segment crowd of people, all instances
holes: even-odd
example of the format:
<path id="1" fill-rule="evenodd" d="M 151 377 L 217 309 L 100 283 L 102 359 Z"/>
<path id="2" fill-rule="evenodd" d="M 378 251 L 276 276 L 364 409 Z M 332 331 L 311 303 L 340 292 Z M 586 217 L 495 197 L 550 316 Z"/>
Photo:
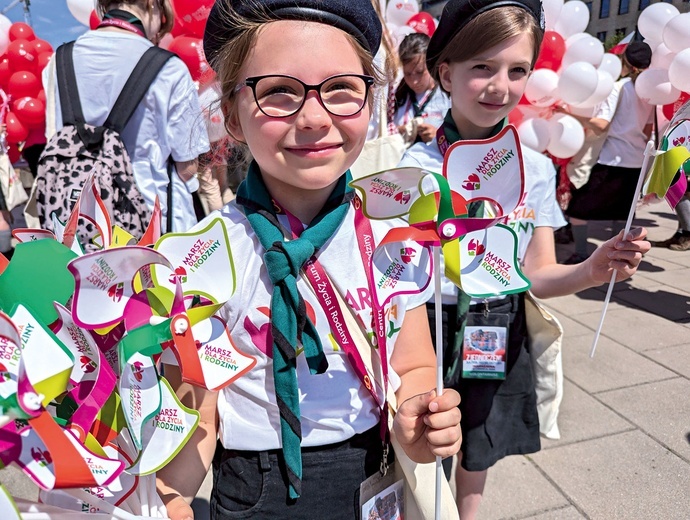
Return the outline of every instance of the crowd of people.
<path id="1" fill-rule="evenodd" d="M 173 57 L 164 64 L 120 135 L 131 163 L 134 182 L 150 211 L 157 197 L 164 216 L 172 212 L 168 231 L 186 231 L 206 217 L 223 219 L 235 254 L 237 291 L 219 312 L 238 348 L 258 361 L 249 373 L 217 393 L 186 383 L 173 362 L 163 369 L 183 404 L 201 412 L 200 426 L 176 458 L 158 473 L 158 490 L 172 520 L 194 518 L 190 504 L 211 466 L 214 478 L 210 512 L 213 518 L 360 518 L 359 485 L 376 474 L 387 457 L 388 423 L 381 396 L 364 385 L 356 353 L 332 341 L 333 314 L 319 301 L 314 281 L 303 268 L 309 262 L 325 273 L 328 290 L 341 296 L 340 313 L 353 313 L 359 326 L 347 333 L 374 348 L 382 358 L 381 388 L 391 390 L 398 408 L 389 427 L 407 456 L 418 464 L 456 457 L 457 513 L 462 520 L 476 518 L 489 468 L 508 455 L 534 453 L 540 449 L 539 419 L 523 292 L 503 297 L 474 299 L 446 279 L 443 284 L 443 336 L 435 339 L 432 287 L 418 294 L 397 294 L 386 306 L 386 320 L 367 306 L 348 308 L 347 294 L 371 294 L 372 282 L 362 230 L 379 243 L 396 222 L 367 220 L 356 203 L 349 170 L 367 142 L 386 133 L 402 135 L 406 149 L 397 164 L 441 173 L 445 151 L 453 142 L 492 138 L 503 129 L 522 96 L 545 34 L 541 1 L 449 0 L 433 35 L 409 34 L 394 49 L 376 0 L 217 0 L 208 18 L 204 40 L 205 54 L 218 77 L 228 142 L 209 142 L 193 82 L 182 62 Z M 537 299 L 565 295 L 609 282 L 614 268 L 620 281 L 633 275 L 650 246 L 643 227 L 617 234 L 589 253 L 585 221 L 600 218 L 623 220 L 634 197 L 634 187 L 650 128 L 652 106 L 641 103 L 634 92 L 635 75 L 650 65 L 651 53 L 647 44 L 633 43 L 623 55 L 623 78 L 592 118 L 579 118 L 603 143 L 587 182 L 575 191 L 568 211 L 577 252 L 565 265 L 556 262 L 554 231 L 567 223 L 556 199 L 556 170 L 550 158 L 523 146 L 526 210 L 505 220 L 517 225 L 518 258 Z M 138 59 L 172 29 L 170 0 L 98 0 L 102 24 L 77 39 L 72 51 L 83 125 L 103 126 Z M 505 376 L 491 380 L 461 373 L 464 328 L 492 324 L 495 316 L 505 316 Z M 43 79 L 55 110 L 48 118 L 47 141 L 64 126 L 61 71 L 48 66 Z M 661 245 L 681 250 L 690 249 L 690 211 L 679 205 L 680 231 Z M 434 340 L 446 357 L 446 390 L 437 396 Z M 269 308 L 268 330 L 257 337 L 244 324 L 265 323 Z M 476 205 L 471 216 L 481 216 L 489 209 Z M 594 194 L 607 211 L 592 208 Z"/>

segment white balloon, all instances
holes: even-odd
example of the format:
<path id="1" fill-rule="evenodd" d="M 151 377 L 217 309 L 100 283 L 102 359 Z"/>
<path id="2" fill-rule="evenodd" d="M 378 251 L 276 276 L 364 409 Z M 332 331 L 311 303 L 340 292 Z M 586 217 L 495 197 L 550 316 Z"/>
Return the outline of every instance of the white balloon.
<path id="1" fill-rule="evenodd" d="M 392 24 L 400 26 L 405 25 L 410 18 L 415 14 L 419 12 L 419 6 L 416 0 L 391 0 L 388 4 L 386 11 L 386 22 Z"/>
<path id="2" fill-rule="evenodd" d="M 637 24 L 639 33 L 645 38 L 652 40 L 659 41 L 665 26 L 671 19 L 679 14 L 679 10 L 671 4 L 664 2 L 658 2 L 648 6 L 640 13 Z"/>
<path id="3" fill-rule="evenodd" d="M 572 46 L 573 44 L 581 39 L 586 38 L 592 36 L 587 33 L 581 32 L 574 34 L 565 39 L 566 50 Z"/>
<path id="4" fill-rule="evenodd" d="M 584 32 L 589 22 L 590 15 L 589 10 L 584 2 L 577 0 L 571 0 L 564 3 L 556 23 L 553 29 L 557 32 L 565 39 L 577 33 Z"/>
<path id="5" fill-rule="evenodd" d="M 549 69 L 537 69 L 532 73 L 527 82 L 524 93 L 529 102 L 534 105 L 540 107 L 545 107 L 553 105 L 557 100 L 557 92 L 559 77 L 557 73 Z"/>
<path id="6" fill-rule="evenodd" d="M 586 100 L 595 93 L 599 79 L 597 71 L 592 64 L 585 62 L 576 62 L 563 69 L 560 76 L 558 86 L 559 95 L 564 102 L 571 104 L 579 104 Z"/>
<path id="7" fill-rule="evenodd" d="M 690 47 L 690 13 L 683 13 L 670 19 L 663 29 L 663 43 L 673 52 L 679 52 Z"/>
<path id="8" fill-rule="evenodd" d="M 590 35 L 586 36 L 575 41 L 566 49 L 562 62 L 562 68 L 566 68 L 571 64 L 577 62 L 586 62 L 591 64 L 597 68 L 600 64 L 604 54 L 604 47 L 600 40 Z"/>
<path id="9" fill-rule="evenodd" d="M 622 64 L 621 60 L 617 55 L 610 53 L 605 53 L 599 66 L 598 70 L 609 73 L 614 80 L 614 81 L 618 79 L 621 73 L 622 68 Z"/>
<path id="10" fill-rule="evenodd" d="M 635 91 L 640 99 L 652 105 L 663 105 L 673 103 L 680 95 L 680 90 L 674 87 L 669 80 L 669 72 L 663 69 L 650 68 L 641 72 L 635 82 Z"/>
<path id="11" fill-rule="evenodd" d="M 402 41 L 407 35 L 417 32 L 413 28 L 406 25 L 396 27 L 391 33 L 390 32 L 395 48 L 398 48 L 402 42 Z"/>
<path id="12" fill-rule="evenodd" d="M 12 25 L 12 21 L 4 15 L 0 14 L 0 33 L 7 35 L 10 27 Z"/>
<path id="13" fill-rule="evenodd" d="M 550 140 L 550 125 L 548 121 L 540 118 L 531 118 L 525 120 L 519 125 L 517 129 L 521 144 L 526 146 L 540 153 L 545 152 Z"/>
<path id="14" fill-rule="evenodd" d="M 572 105 L 568 105 L 568 112 L 571 114 L 584 117 L 591 118 L 594 116 L 596 112 L 595 107 L 583 107 Z"/>
<path id="15" fill-rule="evenodd" d="M 215 142 L 228 136 L 227 132 L 224 125 L 225 120 L 220 107 L 221 91 L 219 83 L 216 80 L 199 91 L 199 102 L 205 121 L 210 142 Z"/>
<path id="16" fill-rule="evenodd" d="M 572 116 L 565 114 L 556 114 L 551 120 L 550 128 L 551 130 L 551 137 L 547 149 L 550 154 L 558 158 L 568 158 L 572 157 L 580 150 L 584 143 L 585 134 L 582 125 Z"/>
<path id="17" fill-rule="evenodd" d="M 612 90 L 614 85 L 614 80 L 609 73 L 597 69 L 598 81 L 595 92 L 587 99 L 576 106 L 581 107 L 593 107 L 604 101 L 608 97 Z"/>
<path id="18" fill-rule="evenodd" d="M 690 47 L 678 53 L 673 59 L 669 67 L 668 74 L 669 80 L 674 87 L 685 92 L 690 92 Z"/>
<path id="19" fill-rule="evenodd" d="M 664 43 L 660 43 L 653 51 L 651 63 L 649 68 L 655 68 L 668 69 L 672 61 L 676 54 L 675 52 L 670 50 Z"/>
<path id="20" fill-rule="evenodd" d="M 91 13 L 95 8 L 95 0 L 67 0 L 67 6 L 70 12 L 79 22 L 88 27 L 90 24 L 90 19 Z"/>
<path id="21" fill-rule="evenodd" d="M 563 6 L 564 2 L 563 0 L 543 0 L 542 4 L 544 12 L 545 22 L 545 26 L 546 30 L 553 30 Z"/>

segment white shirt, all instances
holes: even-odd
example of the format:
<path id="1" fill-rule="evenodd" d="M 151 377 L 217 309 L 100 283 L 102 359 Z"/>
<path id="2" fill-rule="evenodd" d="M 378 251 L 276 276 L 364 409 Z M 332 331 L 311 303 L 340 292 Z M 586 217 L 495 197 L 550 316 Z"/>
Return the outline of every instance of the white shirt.
<path id="1" fill-rule="evenodd" d="M 169 182 L 167 163 L 170 156 L 177 162 L 191 161 L 209 149 L 209 142 L 195 87 L 184 63 L 173 57 L 163 67 L 121 134 L 121 138 L 129 154 L 137 186 L 151 209 L 158 194 L 163 216 L 163 226 L 165 226 L 167 210 L 167 189 Z M 103 124 L 131 72 L 140 58 L 153 44 L 137 34 L 111 31 L 90 31 L 78 38 L 74 46 L 74 63 L 82 109 L 87 123 L 97 126 Z M 173 179 L 173 231 L 185 231 L 196 223 L 191 193 L 199 187 L 196 179 L 186 185 L 175 173 Z M 55 80 L 56 131 L 63 127 L 58 88 Z M 43 79 L 44 87 L 49 84 L 46 67 Z"/>
<path id="2" fill-rule="evenodd" d="M 220 424 L 219 437 L 226 449 L 262 451 L 281 447 L 279 412 L 276 403 L 272 363 L 272 343 L 267 340 L 268 316 L 273 288 L 262 259 L 263 249 L 242 211 L 233 201 L 204 220 L 222 216 L 227 227 L 236 269 L 236 292 L 218 313 L 226 321 L 236 347 L 257 359 L 257 364 L 246 374 L 221 391 L 218 397 Z M 303 275 L 297 281 L 299 292 L 316 317 L 315 322 L 329 366 L 325 374 L 310 375 L 304 355 L 299 355 L 297 361 L 303 446 L 318 446 L 343 441 L 376 425 L 379 419 L 378 407 L 367 389 L 361 384 L 342 349 L 335 349 L 328 319 Z M 354 228 L 354 210 L 351 205 L 349 212 L 337 232 L 320 251 L 318 259 L 347 303 L 371 332 L 371 299 Z M 396 296 L 386 307 L 386 327 L 389 334 L 387 352 L 390 359 L 407 310 L 417 307 L 429 299 L 430 293 L 428 288 L 423 294 Z M 375 244 L 379 242 L 390 228 L 404 225 L 403 221 L 371 221 Z M 399 387 L 400 379 L 391 367 L 389 376 L 394 389 Z M 281 222 L 287 229 L 288 222 L 281 217 Z"/>
<path id="3" fill-rule="evenodd" d="M 525 194 L 521 205 L 502 222 L 514 230 L 518 238 L 517 259 L 522 263 L 528 246 L 536 227 L 546 226 L 556 228 L 564 226 L 566 222 L 556 199 L 556 172 L 552 162 L 542 154 L 523 146 L 522 153 L 524 164 Z M 443 170 L 443 157 L 440 152 L 436 140 L 426 143 L 417 143 L 407 150 L 400 163 L 399 167 L 417 167 L 441 174 Z M 457 287 L 446 278 L 442 277 L 443 304 L 457 304 Z"/>
<path id="4" fill-rule="evenodd" d="M 603 102 L 599 110 L 606 115 L 613 114 L 607 137 L 599 155 L 598 163 L 610 166 L 629 168 L 640 168 L 643 162 L 645 150 L 648 139 L 643 132 L 644 127 L 652 122 L 654 107 L 640 99 L 636 94 L 633 82 L 628 78 L 619 81 L 624 85 L 619 89 L 614 88 L 611 95 Z"/>
<path id="5" fill-rule="evenodd" d="M 438 86 L 419 116 L 423 119 L 425 124 L 429 124 L 438 129 L 442 124 L 446 113 L 451 107 L 450 99 L 446 93 Z M 414 110 L 411 100 L 408 98 L 405 104 L 397 109 L 394 120 L 397 127 L 406 123 L 415 117 Z M 429 90 L 416 97 L 421 101 L 420 105 L 422 105 L 431 91 Z"/>

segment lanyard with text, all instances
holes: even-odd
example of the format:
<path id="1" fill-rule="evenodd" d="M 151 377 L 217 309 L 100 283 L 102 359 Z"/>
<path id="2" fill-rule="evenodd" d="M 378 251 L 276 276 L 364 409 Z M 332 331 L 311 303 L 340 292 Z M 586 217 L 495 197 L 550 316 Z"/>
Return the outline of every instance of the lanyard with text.
<path id="1" fill-rule="evenodd" d="M 115 27 L 132 32 L 146 38 L 145 34 L 140 28 L 133 24 L 127 21 L 116 18 L 108 18 L 101 21 L 97 28 L 106 27 Z"/>
<path id="2" fill-rule="evenodd" d="M 447 151 L 452 143 L 450 142 L 444 130 L 444 123 L 437 130 L 436 135 L 436 139 L 438 147 L 442 157 L 445 157 Z"/>
<path id="3" fill-rule="evenodd" d="M 375 308 L 372 300 L 372 327 L 375 332 L 374 344 L 378 347 L 383 379 L 383 389 L 377 389 L 375 374 L 370 374 L 346 324 L 344 312 L 350 311 L 341 308 L 335 293 L 337 289 L 332 285 L 328 276 L 316 257 L 312 256 L 304 266 L 305 275 L 312 286 L 327 319 L 336 341 L 346 354 L 355 372 L 362 383 L 369 391 L 381 411 L 381 436 L 384 441 L 388 441 L 388 408 L 386 402 L 386 395 L 388 383 L 388 364 L 386 344 L 385 317 L 383 309 Z M 371 224 L 361 211 L 361 201 L 355 197 L 352 202 L 356 210 L 355 217 L 355 227 L 359 251 L 367 278 L 369 290 L 374 290 L 369 268 L 374 245 Z M 304 228 L 302 222 L 283 208 L 274 200 L 275 206 L 287 216 L 293 238 L 298 238 Z"/>

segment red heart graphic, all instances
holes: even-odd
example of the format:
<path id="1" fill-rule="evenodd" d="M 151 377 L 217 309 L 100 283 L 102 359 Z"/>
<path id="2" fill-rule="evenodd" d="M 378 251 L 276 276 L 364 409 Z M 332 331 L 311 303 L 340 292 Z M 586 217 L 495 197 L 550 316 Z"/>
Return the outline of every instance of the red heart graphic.
<path id="1" fill-rule="evenodd" d="M 470 175 L 469 174 L 468 181 L 477 183 L 480 182 L 480 179 L 477 174 L 474 173 Z"/>
<path id="2" fill-rule="evenodd" d="M 484 253 L 485 251 L 485 247 L 483 244 L 479 243 L 476 250 L 477 255 L 480 255 Z"/>

